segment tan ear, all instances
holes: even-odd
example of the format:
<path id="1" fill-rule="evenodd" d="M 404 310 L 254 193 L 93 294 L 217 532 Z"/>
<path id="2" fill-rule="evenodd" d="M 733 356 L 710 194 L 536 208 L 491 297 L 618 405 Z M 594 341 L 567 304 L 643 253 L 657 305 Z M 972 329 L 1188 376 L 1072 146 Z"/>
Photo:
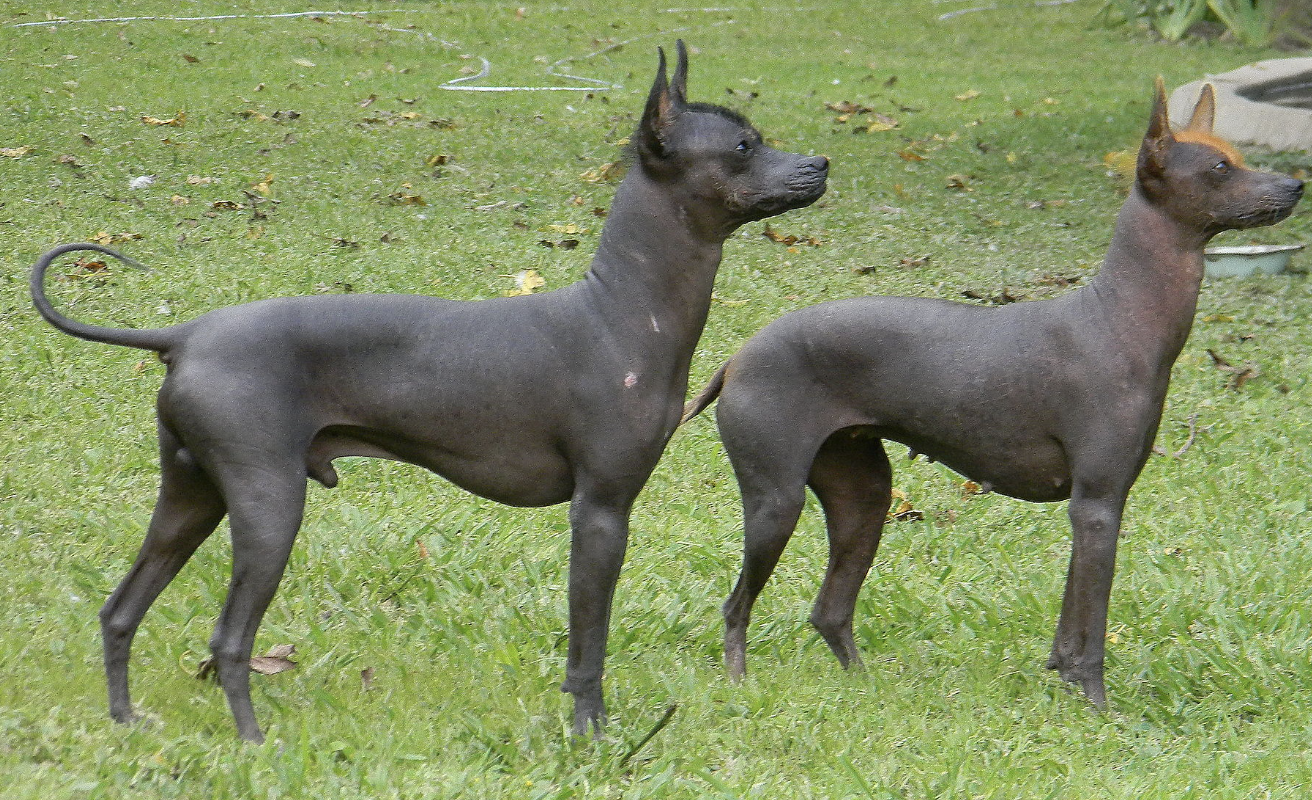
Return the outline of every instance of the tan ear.
<path id="1" fill-rule="evenodd" d="M 1175 141 L 1169 125 L 1165 88 L 1162 76 L 1157 76 L 1155 83 L 1155 97 L 1148 128 L 1139 152 L 1137 168 L 1137 175 L 1141 180 L 1147 177 L 1160 176 L 1165 170 L 1166 151 Z"/>
<path id="2" fill-rule="evenodd" d="M 1213 85 L 1208 83 L 1203 85 L 1199 98 L 1196 104 L 1191 118 L 1185 130 L 1207 133 L 1212 133 L 1215 119 L 1215 95 Z"/>
<path id="3" fill-rule="evenodd" d="M 1151 138 L 1159 138 L 1171 135 L 1168 116 L 1168 105 L 1163 77 L 1159 75 L 1155 78 L 1154 102 L 1150 117 L 1149 126 L 1146 137 Z"/>

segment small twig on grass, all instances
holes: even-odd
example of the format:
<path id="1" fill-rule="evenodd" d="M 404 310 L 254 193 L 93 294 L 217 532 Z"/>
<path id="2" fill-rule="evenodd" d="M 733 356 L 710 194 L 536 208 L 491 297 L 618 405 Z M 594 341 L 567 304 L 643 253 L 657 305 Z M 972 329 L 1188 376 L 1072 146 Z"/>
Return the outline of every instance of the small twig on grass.
<path id="1" fill-rule="evenodd" d="M 652 729 L 619 760 L 618 765 L 621 767 L 625 766 L 629 761 L 635 755 L 670 722 L 678 707 L 678 703 L 673 703 L 668 706 L 660 720 L 654 725 Z"/>
<path id="2" fill-rule="evenodd" d="M 1179 459 L 1193 445 L 1196 439 L 1198 431 L 1197 420 L 1198 416 L 1197 411 L 1189 416 L 1187 421 L 1188 433 L 1186 440 L 1181 447 L 1174 452 L 1169 454 L 1170 457 Z M 1153 452 L 1158 455 L 1167 456 L 1168 454 L 1165 449 L 1158 445 L 1153 446 Z"/>
<path id="3" fill-rule="evenodd" d="M 1216 368 L 1231 375 L 1225 387 L 1236 391 L 1241 390 L 1245 383 L 1259 375 L 1260 371 L 1256 363 L 1250 362 L 1241 367 L 1234 366 L 1226 359 L 1209 347 L 1206 351 L 1211 358 Z"/>

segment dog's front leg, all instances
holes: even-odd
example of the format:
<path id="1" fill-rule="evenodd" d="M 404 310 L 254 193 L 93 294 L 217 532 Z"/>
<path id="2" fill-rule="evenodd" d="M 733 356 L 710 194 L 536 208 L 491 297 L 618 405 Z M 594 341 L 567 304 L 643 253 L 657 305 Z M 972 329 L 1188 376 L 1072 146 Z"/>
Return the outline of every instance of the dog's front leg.
<path id="1" fill-rule="evenodd" d="M 606 716 L 602 690 L 602 678 L 612 600 L 627 546 L 630 509 L 637 491 L 617 493 L 590 488 L 578 488 L 571 503 L 570 514 L 572 532 L 569 583 L 569 625 L 566 679 L 561 689 L 575 697 L 573 735 L 584 736 L 591 724 L 595 738 L 601 738 Z"/>
<path id="2" fill-rule="evenodd" d="M 1099 708 L 1105 707 L 1106 700 L 1103 674 L 1107 617 L 1121 518 L 1129 487 L 1094 492 L 1088 484 L 1077 479 L 1068 510 L 1073 532 L 1072 552 L 1060 616 L 1052 650 L 1047 666 L 1058 671 L 1064 680 L 1079 683 L 1089 700 Z"/>

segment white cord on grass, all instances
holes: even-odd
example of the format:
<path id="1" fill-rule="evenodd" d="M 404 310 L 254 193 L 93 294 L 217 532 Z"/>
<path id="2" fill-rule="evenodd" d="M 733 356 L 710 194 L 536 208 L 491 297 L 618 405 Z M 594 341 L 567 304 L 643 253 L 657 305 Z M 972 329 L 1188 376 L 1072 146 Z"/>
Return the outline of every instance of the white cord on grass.
<path id="1" fill-rule="evenodd" d="M 268 14 L 236 14 L 188 17 L 170 16 L 140 16 L 105 18 L 90 18 L 76 19 L 60 18 L 42 21 L 11 23 L 8 27 L 17 28 L 39 26 L 52 26 L 85 23 L 101 23 L 147 21 L 204 21 L 242 19 L 267 19 L 318 16 L 357 16 L 377 12 L 369 11 L 306 11 Z M 412 13 L 414 9 L 400 9 L 394 11 L 389 9 L 386 13 Z"/>
<path id="2" fill-rule="evenodd" d="M 491 61 L 478 55 L 483 66 L 477 74 L 449 80 L 437 86 L 442 90 L 484 92 L 551 91 L 606 91 L 622 89 L 622 84 L 575 75 L 561 71 L 561 67 L 570 62 L 587 60 L 615 50 L 641 39 L 687 31 L 688 26 L 636 37 L 612 44 L 582 56 L 561 58 L 547 66 L 546 72 L 549 76 L 585 84 L 581 86 L 510 86 L 464 85 L 488 76 L 491 71 Z M 72 19 L 65 18 L 9 24 L 12 28 L 65 25 L 83 23 L 122 23 L 144 21 L 213 21 L 243 19 L 272 19 L 333 16 L 353 16 L 359 18 L 371 13 L 412 13 L 416 9 L 348 11 L 312 11 L 263 14 L 234 14 L 203 16 L 143 16 Z M 433 36 L 427 32 L 378 24 L 379 28 L 390 32 L 415 34 L 448 48 L 455 48 L 456 44 Z M 712 23 L 709 27 L 733 24 L 733 19 Z M 712 12 L 725 9 L 689 9 Z"/>

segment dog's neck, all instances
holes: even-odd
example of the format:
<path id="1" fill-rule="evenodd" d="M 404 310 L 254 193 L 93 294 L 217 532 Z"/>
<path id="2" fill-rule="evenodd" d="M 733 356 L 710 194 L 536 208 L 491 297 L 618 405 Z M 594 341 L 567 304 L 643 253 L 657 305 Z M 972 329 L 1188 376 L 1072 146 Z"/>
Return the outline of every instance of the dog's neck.
<path id="1" fill-rule="evenodd" d="M 1100 271 L 1091 281 L 1089 286 L 1112 325 L 1112 329 L 1125 345 L 1148 361 L 1169 368 L 1182 349 L 1192 326 L 1203 273 L 1203 248 L 1212 235 L 1176 221 L 1147 197 L 1137 182 L 1118 215 L 1112 240 Z"/>
<path id="2" fill-rule="evenodd" d="M 663 334 L 668 342 L 691 351 L 704 326 L 709 309 L 710 297 L 727 233 L 713 228 L 690 205 L 688 200 L 672 194 L 669 188 L 648 176 L 635 164 L 619 187 L 607 219 L 594 260 L 584 282 L 590 303 L 612 323 L 636 326 Z"/>

